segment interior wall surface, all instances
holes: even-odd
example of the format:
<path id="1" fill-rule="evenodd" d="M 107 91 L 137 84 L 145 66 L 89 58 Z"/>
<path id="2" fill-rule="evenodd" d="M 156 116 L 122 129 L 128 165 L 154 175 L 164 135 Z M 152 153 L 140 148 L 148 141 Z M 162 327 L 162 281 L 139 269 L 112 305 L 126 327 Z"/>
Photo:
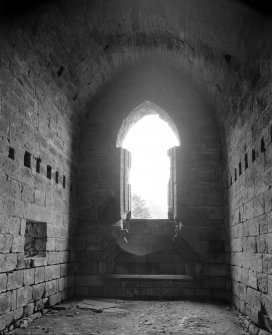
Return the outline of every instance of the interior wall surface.
<path id="1" fill-rule="evenodd" d="M 179 165 L 180 191 L 180 219 L 185 225 L 184 238 L 200 258 L 198 265 L 204 275 L 202 290 L 193 293 L 208 296 L 225 296 L 225 274 L 229 278 L 227 292 L 232 292 L 233 303 L 257 326 L 271 330 L 272 307 L 271 290 L 271 144 L 269 129 L 271 122 L 271 18 L 242 6 L 240 1 L 185 0 L 157 1 L 103 1 L 72 0 L 68 1 L 50 1 L 50 6 L 43 1 L 31 8 L 24 3 L 24 8 L 15 1 L 5 1 L 8 10 L 1 11 L 0 65 L 1 105 L 1 146 L 0 295 L 0 324 L 2 328 L 42 307 L 48 300 L 51 305 L 60 300 L 59 290 L 66 296 L 67 287 L 72 288 L 73 278 L 70 274 L 74 256 L 69 246 L 77 218 L 71 190 L 77 187 L 79 222 L 77 254 L 78 260 L 77 292 L 81 294 L 101 293 L 97 287 L 102 285 L 98 274 L 106 272 L 105 263 L 99 261 L 102 251 L 105 258 L 112 250 L 112 236 L 109 229 L 118 207 L 107 204 L 107 199 L 116 197 L 119 193 L 120 166 L 119 153 L 114 144 L 123 120 L 131 110 L 146 100 L 152 101 L 169 113 L 178 128 L 182 142 Z M 47 223 L 47 257 L 39 263 L 26 260 L 24 249 L 26 221 Z M 164 58 L 164 64 L 160 70 L 149 62 L 144 71 L 136 67 L 123 74 L 122 69 L 138 62 L 144 57 Z M 220 151 L 223 157 L 224 179 L 224 215 L 226 244 L 222 247 L 221 184 L 219 171 L 222 166 Z M 205 104 L 189 83 L 191 79 L 206 90 L 209 104 Z M 36 157 L 41 159 L 40 173 L 36 172 Z M 47 164 L 52 168 L 51 181 L 47 176 Z M 74 171 L 79 181 L 71 186 Z M 227 266 L 224 266 L 224 249 L 227 253 Z M 59 184 L 56 183 L 55 171 L 59 171 Z M 65 188 L 61 185 L 64 175 L 67 179 Z M 252 148 L 257 158 L 252 162 Z M 166 63 L 171 65 L 169 70 L 163 69 Z M 214 289 L 210 288 L 209 280 L 213 280 Z M 81 140 L 80 151 L 77 142 L 80 136 Z M 80 167 L 77 171 L 78 151 Z M 246 169 L 245 156 L 246 152 L 248 163 Z M 186 71 L 186 79 L 180 77 Z M 211 190 L 215 197 L 209 196 Z M 212 275 L 208 276 L 209 267 Z"/>
<path id="2" fill-rule="evenodd" d="M 192 295 L 217 298 L 226 297 L 225 282 L 226 271 L 225 266 L 225 242 L 223 198 L 222 163 L 219 129 L 209 106 L 197 90 L 190 83 L 190 79 L 186 76 L 177 75 L 175 71 L 151 60 L 138 64 L 128 69 L 114 79 L 94 107 L 93 106 L 85 117 L 81 133 L 79 173 L 77 194 L 79 221 L 78 231 L 77 270 L 76 290 L 80 294 L 106 294 L 124 296 L 125 289 L 113 287 L 105 292 L 99 279 L 101 275 L 111 274 L 104 258 L 105 250 L 114 242 L 111 226 L 120 219 L 120 149 L 116 147 L 116 140 L 123 121 L 133 109 L 147 100 L 156 104 L 170 116 L 177 128 L 181 139 L 181 146 L 177 150 L 177 178 L 178 190 L 177 198 L 178 216 L 184 225 L 181 243 L 188 246 L 183 248 L 183 257 L 191 257 L 190 262 L 194 262 L 198 277 L 203 279 L 198 291 L 193 290 Z"/>
<path id="3" fill-rule="evenodd" d="M 225 171 L 227 192 L 226 193 L 226 223 L 229 249 L 228 260 L 230 267 L 234 305 L 259 327 L 272 331 L 272 275 L 271 235 L 272 185 L 272 124 L 271 101 L 271 61 L 268 57 L 264 57 L 260 66 L 258 79 L 256 83 L 250 83 L 249 94 L 245 101 L 240 100 L 240 111 L 236 115 L 227 132 L 227 166 Z"/>
<path id="4" fill-rule="evenodd" d="M 47 308 L 72 295 L 74 286 L 73 269 L 74 258 L 71 248 L 71 234 L 74 223 L 74 213 L 71 200 L 71 183 L 73 164 L 73 158 L 71 146 L 72 140 L 71 106 L 56 82 L 58 74 L 52 67 L 51 72 L 45 67 L 49 62 L 50 49 L 39 47 L 31 34 L 27 34 L 17 25 L 13 27 L 12 21 L 8 29 L 1 29 L 0 44 L 0 193 L 0 331 L 12 324 L 20 325 L 19 320 L 36 312 L 40 313 Z"/>

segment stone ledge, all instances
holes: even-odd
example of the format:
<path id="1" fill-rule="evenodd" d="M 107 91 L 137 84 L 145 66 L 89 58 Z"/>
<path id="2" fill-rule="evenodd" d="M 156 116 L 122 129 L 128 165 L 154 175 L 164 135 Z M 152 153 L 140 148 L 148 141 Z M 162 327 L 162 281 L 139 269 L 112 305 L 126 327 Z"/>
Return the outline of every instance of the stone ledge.
<path id="1" fill-rule="evenodd" d="M 194 279 L 192 276 L 184 275 L 173 275 L 159 274 L 154 275 L 134 274 L 113 274 L 111 275 L 105 276 L 106 278 L 115 279 L 125 279 L 142 280 L 140 279 L 149 280 L 147 279 L 154 280 L 167 280 L 190 281 Z"/>

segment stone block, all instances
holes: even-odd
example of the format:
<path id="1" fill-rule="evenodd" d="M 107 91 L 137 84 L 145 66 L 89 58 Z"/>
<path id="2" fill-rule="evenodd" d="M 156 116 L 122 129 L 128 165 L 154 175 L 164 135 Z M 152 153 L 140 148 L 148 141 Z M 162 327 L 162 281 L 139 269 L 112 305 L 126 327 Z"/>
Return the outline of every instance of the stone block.
<path id="1" fill-rule="evenodd" d="M 57 281 L 55 280 L 51 280 L 53 281 L 46 282 L 45 285 L 45 297 L 47 297 L 56 293 L 57 291 Z"/>
<path id="2" fill-rule="evenodd" d="M 59 293 L 49 296 L 49 305 L 52 306 L 53 306 L 61 302 L 61 293 Z"/>
<path id="3" fill-rule="evenodd" d="M 264 200 L 265 212 L 267 213 L 272 211 L 272 188 L 270 189 L 265 193 L 264 194 Z"/>
<path id="4" fill-rule="evenodd" d="M 13 319 L 16 320 L 17 320 L 23 317 L 23 314 L 24 310 L 22 306 L 21 308 L 19 308 L 14 310 Z"/>
<path id="5" fill-rule="evenodd" d="M 0 316 L 0 331 L 2 330 L 12 322 L 13 318 L 13 312 L 9 312 L 9 313 L 1 315 Z"/>
<path id="6" fill-rule="evenodd" d="M 8 274 L 8 278 L 7 287 L 8 290 L 16 289 L 22 287 L 24 282 L 24 272 L 23 270 L 19 270 Z"/>
<path id="7" fill-rule="evenodd" d="M 14 236 L 13 239 L 11 251 L 13 252 L 22 253 L 24 252 L 24 237 L 19 235 L 18 236 Z"/>
<path id="8" fill-rule="evenodd" d="M 58 290 L 59 292 L 63 291 L 66 287 L 66 283 L 64 282 L 66 282 L 65 278 L 60 278 L 58 281 Z"/>
<path id="9" fill-rule="evenodd" d="M 18 289 L 17 294 L 17 308 L 19 308 L 27 305 L 28 303 L 32 298 L 32 288 L 29 286 L 25 287 L 23 287 Z"/>
<path id="10" fill-rule="evenodd" d="M 0 274 L 0 293 L 3 292 L 5 292 L 7 288 L 7 275 L 5 274 Z"/>
<path id="11" fill-rule="evenodd" d="M 253 288 L 257 290 L 257 272 L 253 270 L 250 269 L 249 271 L 248 282 L 247 282 L 249 287 Z"/>
<path id="12" fill-rule="evenodd" d="M 39 267 L 35 269 L 35 284 L 40 283 L 45 281 L 45 271 L 44 267 Z"/>
<path id="13" fill-rule="evenodd" d="M 45 206 L 45 192 L 41 190 L 37 189 L 36 188 L 34 195 L 34 200 L 37 205 L 41 206 Z"/>
<path id="14" fill-rule="evenodd" d="M 254 216 L 257 217 L 258 217 L 264 214 L 265 212 L 265 207 L 264 198 L 263 194 L 260 195 L 253 199 L 254 212 Z"/>
<path id="15" fill-rule="evenodd" d="M 32 269 L 28 269 L 24 270 L 24 285 L 27 286 L 34 284 L 35 280 L 34 279 L 35 273 L 35 269 L 31 268 Z"/>
<path id="16" fill-rule="evenodd" d="M 259 219 L 258 217 L 260 228 L 260 234 L 262 235 L 267 233 L 268 232 L 268 228 L 267 215 L 265 215 L 261 216 Z"/>
<path id="17" fill-rule="evenodd" d="M 267 293 L 268 291 L 268 275 L 266 274 L 259 273 L 257 277 L 257 282 L 259 291 L 264 292 L 262 293 Z M 271 293 L 272 295 L 272 290 Z"/>
<path id="18" fill-rule="evenodd" d="M 16 270 L 17 262 L 17 254 L 13 253 L 14 254 L 0 254 L 0 273 L 2 272 L 6 272 L 13 271 L 15 268 Z"/>
<path id="19" fill-rule="evenodd" d="M 60 265 L 54 265 L 53 268 L 52 275 L 52 279 L 56 279 L 60 278 Z"/>
<path id="20" fill-rule="evenodd" d="M 9 253 L 11 249 L 13 238 L 13 236 L 9 234 L 4 234 L 6 235 L 0 234 L 0 253 Z"/>
<path id="21" fill-rule="evenodd" d="M 262 272 L 264 272 L 266 274 L 272 274 L 272 255 L 270 254 L 264 254 L 263 257 L 263 271 L 259 271 Z"/>
<path id="22" fill-rule="evenodd" d="M 256 253 L 256 254 L 254 253 L 244 252 L 243 257 L 243 266 L 248 269 L 252 269 L 259 272 L 262 272 L 263 266 L 263 259 L 262 254 Z"/>
<path id="23" fill-rule="evenodd" d="M 268 250 L 268 254 L 272 254 L 272 233 L 268 233 L 266 236 L 267 250 L 268 248 L 267 252 Z"/>
<path id="24" fill-rule="evenodd" d="M 267 234 L 259 236 L 256 238 L 257 248 L 257 252 L 260 253 L 267 253 L 267 242 L 266 244 L 267 238 Z"/>
<path id="25" fill-rule="evenodd" d="M 34 268 L 38 267 L 45 266 L 47 265 L 47 261 L 46 257 L 34 257 L 31 259 L 31 263 L 32 267 L 36 267 Z"/>
<path id="26" fill-rule="evenodd" d="M 247 303 L 253 308 L 257 311 L 260 311 L 261 309 L 261 293 L 256 290 L 249 287 L 247 289 Z"/>
<path id="27" fill-rule="evenodd" d="M 24 308 L 24 316 L 29 316 L 33 314 L 34 310 L 34 303 L 28 303 Z"/>
<path id="28" fill-rule="evenodd" d="M 247 226 L 247 236 L 257 236 L 259 235 L 260 225 L 260 218 L 256 219 L 253 219 L 249 221 L 244 223 L 245 226 Z"/>
<path id="29" fill-rule="evenodd" d="M 246 304 L 245 310 L 246 312 L 246 314 L 249 318 L 251 320 L 256 324 L 258 324 L 258 311 L 255 309 L 250 306 L 252 305 Z"/>
<path id="30" fill-rule="evenodd" d="M 37 284 L 32 286 L 32 294 L 33 300 L 37 300 L 42 298 L 44 294 L 45 290 L 45 283 L 40 283 L 42 284 Z"/>
<path id="31" fill-rule="evenodd" d="M 272 297 L 272 275 L 268 275 L 267 280 L 267 291 L 263 293 L 268 293 L 269 296 Z"/>
<path id="32" fill-rule="evenodd" d="M 41 310 L 43 307 L 43 299 L 39 299 L 41 300 L 36 300 L 34 303 L 35 306 L 34 309 L 35 312 Z"/>
<path id="33" fill-rule="evenodd" d="M 244 237 L 243 239 L 242 237 L 243 251 L 255 253 L 257 251 L 256 246 L 256 238 L 254 237 Z"/>
<path id="34" fill-rule="evenodd" d="M 0 294 L 0 315 L 6 313 L 10 311 L 11 307 L 11 292 L 8 292 Z"/>
<path id="35" fill-rule="evenodd" d="M 61 263 L 60 256 L 61 256 L 61 252 L 48 252 L 48 265 L 52 265 Z"/>
<path id="36" fill-rule="evenodd" d="M 266 313 L 268 316 L 268 317 L 272 319 L 272 297 L 266 294 L 261 294 L 261 302 L 265 309 Z"/>

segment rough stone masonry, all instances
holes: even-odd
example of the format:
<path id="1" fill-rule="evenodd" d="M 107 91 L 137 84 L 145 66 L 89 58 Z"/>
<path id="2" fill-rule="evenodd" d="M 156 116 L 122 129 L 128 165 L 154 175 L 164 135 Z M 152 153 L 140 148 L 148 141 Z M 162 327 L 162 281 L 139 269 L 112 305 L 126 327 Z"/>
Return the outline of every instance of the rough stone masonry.
<path id="1" fill-rule="evenodd" d="M 83 0 L 24 2 L 9 0 L 0 5 L 0 289 L 0 333 L 12 328 L 22 318 L 44 310 L 74 295 L 136 298 L 215 299 L 231 303 L 246 316 L 255 334 L 272 331 L 272 184 L 271 13 L 262 1 L 207 0 L 131 1 L 91 1 Z M 175 243 L 170 242 L 174 227 L 170 222 L 142 223 L 123 222 L 134 237 L 151 248 L 159 238 L 162 248 L 158 252 L 139 257 L 127 252 L 116 242 L 124 231 L 116 223 L 122 219 L 120 171 L 124 168 L 120 162 L 122 149 L 115 146 L 123 122 L 132 111 L 146 102 L 154 104 L 168 116 L 178 130 L 182 145 L 176 149 L 173 167 L 175 174 L 173 198 L 177 222 L 183 222 L 183 229 Z M 182 275 L 192 277 L 189 281 L 163 281 L 116 279 L 113 275 Z"/>

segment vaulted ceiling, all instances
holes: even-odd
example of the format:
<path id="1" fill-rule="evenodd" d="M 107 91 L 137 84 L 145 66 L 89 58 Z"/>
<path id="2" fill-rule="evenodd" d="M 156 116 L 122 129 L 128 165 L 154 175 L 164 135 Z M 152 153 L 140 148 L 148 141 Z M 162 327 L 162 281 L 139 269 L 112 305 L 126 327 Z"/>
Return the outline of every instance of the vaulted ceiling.
<path id="1" fill-rule="evenodd" d="M 270 16 L 264 13 L 266 9 L 262 2 L 249 1 L 250 7 L 241 1 L 221 0 L 122 0 L 108 1 L 71 0 L 67 1 L 42 1 L 35 5 L 33 1 L 27 2 L 22 6 L 16 1 L 4 2 L 2 28 L 10 47 L 6 52 L 6 57 L 14 54 L 20 66 L 20 76 L 24 70 L 26 75 L 40 78 L 46 85 L 50 85 L 51 80 L 58 86 L 67 97 L 71 111 L 82 112 L 86 112 L 93 100 L 111 79 L 129 65 L 149 59 L 155 59 L 164 64 L 170 65 L 180 75 L 185 72 L 208 93 L 217 107 L 220 119 L 224 119 L 226 111 L 232 108 L 228 104 L 231 96 L 233 100 L 243 98 L 246 103 L 248 93 L 260 76 L 260 59 L 267 59 L 270 52 L 271 43 L 269 37 L 271 30 Z"/>

